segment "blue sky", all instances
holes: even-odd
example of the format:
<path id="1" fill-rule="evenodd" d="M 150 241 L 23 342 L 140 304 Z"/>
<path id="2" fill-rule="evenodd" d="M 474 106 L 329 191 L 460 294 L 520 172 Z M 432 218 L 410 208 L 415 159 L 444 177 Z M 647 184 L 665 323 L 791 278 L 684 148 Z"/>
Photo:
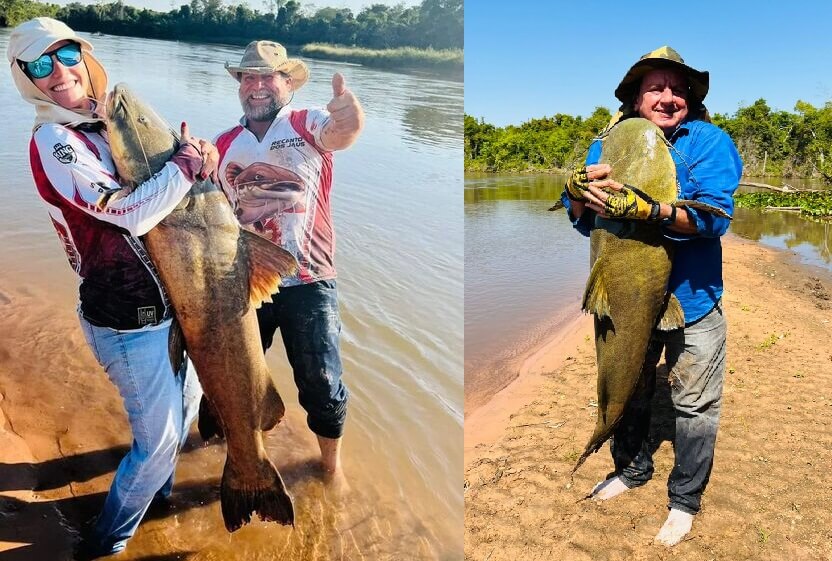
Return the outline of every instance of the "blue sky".
<path id="1" fill-rule="evenodd" d="M 739 107 L 749 105 L 762 96 L 772 108 L 792 111 L 798 99 L 819 105 L 832 100 L 832 2 L 798 0 L 790 1 L 709 0 L 686 2 L 541 1 L 515 0 L 508 2 L 477 0 L 465 4 L 465 112 L 499 126 L 521 123 L 529 119 L 561 113 L 588 116 L 598 105 L 616 109 L 618 104 L 612 93 L 627 70 L 642 55 L 664 44 L 674 47 L 693 68 L 710 71 L 710 90 L 705 102 L 712 113 L 734 113 Z"/>
<path id="2" fill-rule="evenodd" d="M 421 0 L 321 0 L 311 1 L 299 0 L 303 8 L 314 10 L 325 7 L 343 7 L 350 8 L 355 15 L 365 7 L 374 4 L 383 4 L 390 5 L 403 4 L 410 6 L 421 4 Z M 190 4 L 190 0 L 124 0 L 124 4 L 134 6 L 138 8 L 146 8 L 166 12 L 177 8 L 183 4 Z M 223 0 L 224 5 L 235 5 L 243 3 L 247 4 L 250 8 L 265 11 L 265 4 L 263 0 Z M 65 5 L 77 0 L 49 0 L 60 5 Z M 85 4 L 93 2 L 81 1 Z"/>

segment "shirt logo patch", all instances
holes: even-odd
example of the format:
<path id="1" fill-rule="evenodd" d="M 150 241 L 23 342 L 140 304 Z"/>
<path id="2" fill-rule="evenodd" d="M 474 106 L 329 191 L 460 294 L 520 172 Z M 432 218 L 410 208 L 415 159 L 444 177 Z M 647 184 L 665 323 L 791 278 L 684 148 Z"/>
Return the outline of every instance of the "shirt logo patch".
<path id="1" fill-rule="evenodd" d="M 117 192 L 122 189 L 118 187 L 110 187 L 103 182 L 99 181 L 91 183 L 91 188 L 101 194 L 112 194 Z"/>
<path id="2" fill-rule="evenodd" d="M 293 138 L 289 138 L 273 141 L 270 146 L 270 151 L 286 148 L 297 147 L 301 147 L 306 145 L 302 137 L 295 137 Z"/>
<path id="3" fill-rule="evenodd" d="M 156 310 L 155 306 L 148 306 L 148 307 L 137 308 L 138 314 L 138 323 L 141 325 L 153 324 L 156 323 Z"/>
<path id="4" fill-rule="evenodd" d="M 77 160 L 76 154 L 72 146 L 59 143 L 54 145 L 53 156 L 59 161 L 64 164 L 68 164 L 75 163 Z"/>

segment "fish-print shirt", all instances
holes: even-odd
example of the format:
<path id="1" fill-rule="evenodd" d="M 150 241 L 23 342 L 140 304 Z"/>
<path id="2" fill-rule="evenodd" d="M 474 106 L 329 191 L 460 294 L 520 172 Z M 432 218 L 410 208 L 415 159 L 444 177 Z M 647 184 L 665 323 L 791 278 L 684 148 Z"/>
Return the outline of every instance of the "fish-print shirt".
<path id="1" fill-rule="evenodd" d="M 729 216 L 733 215 L 733 194 L 737 188 L 742 174 L 742 160 L 731 138 L 715 125 L 699 120 L 691 120 L 681 124 L 670 138 L 672 146 L 670 153 L 675 164 L 677 176 L 678 199 L 695 200 L 723 209 Z M 706 211 L 683 207 L 677 212 L 688 212 L 697 227 L 697 234 L 685 235 L 663 227 L 664 236 L 674 241 L 674 254 L 668 288 L 677 298 L 682 306 L 687 324 L 697 321 L 713 309 L 723 294 L 721 237 L 727 230 L 731 222 Z M 575 229 L 589 236 L 596 214 L 588 208 L 575 223 Z M 597 139 L 590 147 L 586 160 L 587 166 L 599 162 L 603 143 Z M 563 194 L 562 199 L 569 210 L 569 199 Z"/>
<path id="2" fill-rule="evenodd" d="M 293 286 L 336 278 L 334 260 L 335 236 L 331 213 L 332 154 L 321 147 L 321 133 L 329 118 L 327 111 L 317 109 L 297 110 L 285 105 L 280 111 L 261 140 L 245 127 L 245 118 L 238 125 L 221 133 L 215 140 L 220 156 L 219 175 L 222 186 L 234 209 L 241 226 L 277 244 L 294 255 L 299 265 L 298 274 L 283 279 L 281 286 Z"/>
<path id="3" fill-rule="evenodd" d="M 117 192 L 120 188 L 105 131 L 100 126 L 72 128 L 57 124 L 44 124 L 37 128 L 30 142 L 30 164 L 38 194 L 47 206 L 49 215 L 71 266 L 79 278 L 80 313 L 90 324 L 120 330 L 142 329 L 157 325 L 171 315 L 164 289 L 139 237 L 153 227 L 172 210 L 189 190 L 202 163 L 201 157 L 193 147 L 186 145 L 155 175 L 126 196 L 113 198 L 106 204 L 98 204 L 102 196 Z"/>

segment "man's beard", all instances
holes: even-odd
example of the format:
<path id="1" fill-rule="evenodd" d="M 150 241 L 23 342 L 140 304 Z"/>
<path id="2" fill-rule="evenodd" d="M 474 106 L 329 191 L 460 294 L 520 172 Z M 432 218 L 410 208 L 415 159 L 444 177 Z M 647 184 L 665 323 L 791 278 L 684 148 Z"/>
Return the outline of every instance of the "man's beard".
<path id="1" fill-rule="evenodd" d="M 285 104 L 279 104 L 276 98 L 272 98 L 271 102 L 267 105 L 256 106 L 252 106 L 248 99 L 242 100 L 241 99 L 245 117 L 249 120 L 256 121 L 270 121 L 274 119 Z"/>

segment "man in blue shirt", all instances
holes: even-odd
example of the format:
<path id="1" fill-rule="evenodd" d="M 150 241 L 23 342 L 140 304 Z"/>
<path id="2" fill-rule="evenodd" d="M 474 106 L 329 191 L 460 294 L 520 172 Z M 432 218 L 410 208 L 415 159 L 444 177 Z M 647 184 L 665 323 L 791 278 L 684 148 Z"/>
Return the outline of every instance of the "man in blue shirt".
<path id="1" fill-rule="evenodd" d="M 668 289 L 679 300 L 685 317 L 685 328 L 654 332 L 646 354 L 640 385 L 612 438 L 611 449 L 615 465 L 615 475 L 594 487 L 592 497 L 604 501 L 646 483 L 653 475 L 652 449 L 648 440 L 651 402 L 656 380 L 656 367 L 664 349 L 671 382 L 671 395 L 675 411 L 675 465 L 668 479 L 669 515 L 655 540 L 670 547 L 681 541 L 690 530 L 712 468 L 721 399 L 725 362 L 726 326 L 721 307 L 722 284 L 722 254 L 720 238 L 728 228 L 729 220 L 701 210 L 647 201 L 635 191 L 608 178 L 612 167 L 599 163 L 602 145 L 598 140 L 590 147 L 585 166 L 573 172 L 562 198 L 576 229 L 587 237 L 597 217 L 648 221 L 661 228 L 665 236 L 673 241 L 674 253 Z M 686 65 L 677 52 L 666 46 L 641 57 L 629 70 L 614 93 L 622 103 L 620 118 L 643 117 L 657 125 L 671 144 L 678 182 L 678 199 L 694 200 L 723 210 L 730 216 L 733 211 L 733 196 L 742 172 L 742 163 L 730 136 L 711 124 L 703 101 L 708 92 L 709 76 Z"/>

